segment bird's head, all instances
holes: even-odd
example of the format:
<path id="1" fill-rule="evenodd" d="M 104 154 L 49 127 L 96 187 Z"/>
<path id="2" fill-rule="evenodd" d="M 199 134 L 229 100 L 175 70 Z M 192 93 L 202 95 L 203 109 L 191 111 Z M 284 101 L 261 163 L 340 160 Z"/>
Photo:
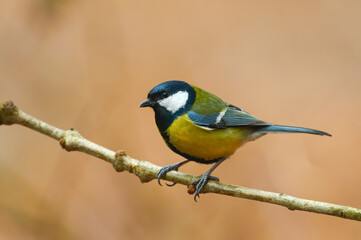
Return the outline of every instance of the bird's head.
<path id="1" fill-rule="evenodd" d="M 145 101 L 140 104 L 140 107 L 149 107 L 153 108 L 156 113 L 159 111 L 166 111 L 170 114 L 175 115 L 181 115 L 190 109 L 195 100 L 196 93 L 193 87 L 187 83 L 182 81 L 167 81 L 156 86 L 149 92 L 148 97 Z"/>
<path id="2" fill-rule="evenodd" d="M 152 107 L 155 113 L 155 118 L 158 128 L 162 132 L 168 128 L 177 117 L 182 115 L 188 111 L 191 108 L 195 101 L 196 96 L 196 92 L 192 86 L 185 82 L 181 81 L 168 81 L 155 86 L 149 93 L 147 99 L 140 104 L 140 107 Z"/>

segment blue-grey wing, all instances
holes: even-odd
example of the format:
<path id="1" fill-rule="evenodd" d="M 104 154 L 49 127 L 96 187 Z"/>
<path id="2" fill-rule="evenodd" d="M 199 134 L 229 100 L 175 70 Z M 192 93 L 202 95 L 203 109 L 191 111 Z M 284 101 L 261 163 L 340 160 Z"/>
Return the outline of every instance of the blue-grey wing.
<path id="1" fill-rule="evenodd" d="M 194 111 L 190 111 L 187 113 L 189 118 L 198 126 L 206 127 L 214 129 L 220 129 L 230 127 L 247 126 L 252 125 L 256 125 L 260 126 L 261 125 L 265 126 L 269 124 L 258 119 L 254 117 L 248 113 L 232 105 L 230 105 L 222 111 L 218 113 L 209 115 L 202 115 Z"/>

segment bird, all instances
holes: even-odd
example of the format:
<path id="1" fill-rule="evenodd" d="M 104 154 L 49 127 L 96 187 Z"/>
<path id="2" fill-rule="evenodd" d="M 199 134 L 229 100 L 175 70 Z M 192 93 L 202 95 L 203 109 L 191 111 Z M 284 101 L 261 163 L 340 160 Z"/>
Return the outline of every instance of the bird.
<path id="1" fill-rule="evenodd" d="M 183 81 L 175 80 L 170 80 L 162 83 L 154 87 L 148 94 L 147 99 L 140 104 L 140 107 L 149 107 L 153 109 L 155 114 L 155 121 L 158 129 L 166 144 L 171 150 L 185 158 L 186 160 L 170 165 L 162 167 L 158 174 L 158 183 L 161 185 L 160 181 L 168 172 L 173 170 L 178 171 L 179 167 L 191 161 L 203 164 L 214 164 L 211 168 L 198 179 L 189 184 L 195 186 L 194 200 L 197 201 L 197 198 L 209 180 L 220 180 L 210 175 L 214 170 L 240 147 L 246 143 L 257 139 L 269 133 L 306 133 L 310 134 L 331 136 L 331 134 L 322 131 L 306 128 L 272 124 L 258 119 L 247 112 L 233 105 L 228 103 L 215 95 Z"/>

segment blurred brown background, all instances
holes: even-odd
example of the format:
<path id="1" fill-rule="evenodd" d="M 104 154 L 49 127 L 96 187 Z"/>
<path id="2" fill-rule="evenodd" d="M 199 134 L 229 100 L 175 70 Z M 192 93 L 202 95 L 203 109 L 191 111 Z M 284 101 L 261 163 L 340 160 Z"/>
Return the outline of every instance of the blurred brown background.
<path id="1" fill-rule="evenodd" d="M 152 110 L 137 108 L 150 89 L 158 83 L 172 79 L 182 79 L 213 93 L 266 121 L 277 123 L 315 128 L 332 133 L 332 138 L 298 134 L 267 136 L 245 146 L 214 172 L 224 182 L 260 189 L 284 193 L 304 198 L 361 207 L 361 28 L 360 1 L 137 1 L 12 0 L 0 2 L 0 99 L 13 101 L 26 112 L 58 127 L 68 129 L 72 127 L 91 140 L 113 150 L 124 149 L 132 157 L 161 165 L 174 163 L 183 159 L 166 147 L 157 131 Z M 211 194 L 203 195 L 197 204 L 186 192 L 185 186 L 161 187 L 155 181 L 142 185 L 135 176 L 127 173 L 116 173 L 109 163 L 81 153 L 69 153 L 61 149 L 56 141 L 20 126 L 0 126 L 0 239 L 258 239 L 360 239 L 361 227 L 359 222 L 310 213 L 290 211 L 282 207 L 263 203 Z M 187 173 L 201 174 L 210 167 L 192 163 L 180 169 Z"/>

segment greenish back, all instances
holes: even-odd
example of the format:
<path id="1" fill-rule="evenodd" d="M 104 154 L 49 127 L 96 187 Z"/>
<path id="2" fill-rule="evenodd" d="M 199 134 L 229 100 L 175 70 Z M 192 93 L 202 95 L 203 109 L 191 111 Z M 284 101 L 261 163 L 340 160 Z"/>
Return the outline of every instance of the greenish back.
<path id="1" fill-rule="evenodd" d="M 228 106 L 228 103 L 224 101 L 215 95 L 201 89 L 197 87 L 190 85 L 195 89 L 196 93 L 196 97 L 195 102 L 193 105 L 190 110 L 203 115 L 209 115 L 221 112 L 224 109 Z"/>

